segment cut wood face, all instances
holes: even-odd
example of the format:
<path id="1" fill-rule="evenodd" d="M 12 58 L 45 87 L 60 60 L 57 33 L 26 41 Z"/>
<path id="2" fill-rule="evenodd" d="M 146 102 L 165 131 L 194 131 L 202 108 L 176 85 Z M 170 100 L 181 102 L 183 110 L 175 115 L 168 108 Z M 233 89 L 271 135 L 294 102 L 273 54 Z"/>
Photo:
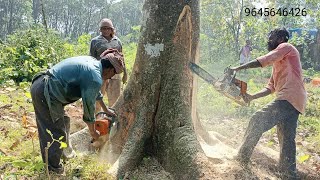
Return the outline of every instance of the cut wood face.
<path id="1" fill-rule="evenodd" d="M 183 46 L 185 49 L 187 53 L 186 55 L 188 59 L 190 59 L 192 50 L 191 48 L 192 46 L 192 17 L 191 10 L 189 6 L 185 6 L 182 11 L 177 22 L 177 23 L 174 35 L 173 42 L 176 46 Z"/>

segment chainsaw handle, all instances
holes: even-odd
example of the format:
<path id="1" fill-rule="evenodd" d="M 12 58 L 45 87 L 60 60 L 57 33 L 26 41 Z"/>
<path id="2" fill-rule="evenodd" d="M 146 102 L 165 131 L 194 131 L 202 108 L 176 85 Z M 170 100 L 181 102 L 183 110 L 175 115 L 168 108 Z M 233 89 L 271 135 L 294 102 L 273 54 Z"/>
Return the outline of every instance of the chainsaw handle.
<path id="1" fill-rule="evenodd" d="M 104 111 L 102 111 L 98 112 L 95 116 L 96 118 L 100 115 L 112 116 L 114 115 L 111 115 Z M 108 107 L 109 110 L 116 115 L 115 110 L 115 109 Z"/>
<path id="2" fill-rule="evenodd" d="M 248 106 L 250 106 L 250 102 L 254 99 L 249 100 L 248 97 L 248 96 L 252 96 L 250 94 L 246 93 L 245 92 L 242 96 L 242 98 L 247 105 Z"/>
<path id="3" fill-rule="evenodd" d="M 99 112 L 94 116 L 97 117 L 100 115 L 107 115 L 108 117 L 108 114 L 106 112 L 102 111 Z"/>
<path id="4" fill-rule="evenodd" d="M 229 74 L 230 76 L 234 75 L 235 77 L 236 71 L 232 69 L 231 70 L 231 65 L 230 65 L 224 69 L 224 74 Z"/>

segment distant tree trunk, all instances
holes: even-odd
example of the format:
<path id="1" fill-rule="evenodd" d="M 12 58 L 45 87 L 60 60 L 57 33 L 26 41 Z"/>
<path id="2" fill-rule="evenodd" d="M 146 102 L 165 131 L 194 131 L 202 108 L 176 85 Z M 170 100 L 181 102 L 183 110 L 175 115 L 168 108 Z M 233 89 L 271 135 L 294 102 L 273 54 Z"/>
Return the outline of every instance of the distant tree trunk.
<path id="1" fill-rule="evenodd" d="M 318 70 L 320 70 L 320 27 L 317 28 L 318 31 L 316 43 L 315 48 L 316 46 L 314 58 L 316 61 L 318 65 Z"/>
<path id="2" fill-rule="evenodd" d="M 9 20 L 8 24 L 7 29 L 8 34 L 11 34 L 13 31 L 13 7 L 14 3 L 13 5 L 13 0 L 9 0 Z"/>
<path id="3" fill-rule="evenodd" d="M 32 3 L 33 3 L 32 10 L 32 14 L 34 22 L 35 23 L 39 22 L 38 21 L 39 9 L 39 0 L 33 0 Z"/>
<path id="4" fill-rule="evenodd" d="M 7 14 L 6 7 L 6 3 L 4 1 L 0 1 L 0 9 L 2 9 L 2 11 L 0 11 L 0 36 L 1 38 L 5 36 L 6 32 L 5 29 L 6 25 L 5 27 L 6 24 L 4 20 Z"/>
<path id="5" fill-rule="evenodd" d="M 238 3 L 240 3 L 240 7 L 238 7 L 234 8 L 235 5 L 231 0 L 228 5 L 229 7 L 228 9 L 231 14 L 231 20 L 226 21 L 228 28 L 231 30 L 233 38 L 234 43 L 233 47 L 235 54 L 234 54 L 237 59 L 239 54 L 240 48 L 239 39 L 241 26 L 243 13 L 244 4 L 243 0 L 235 4 L 238 5 Z M 235 13 L 239 13 L 240 14 L 235 14 Z"/>
<path id="6" fill-rule="evenodd" d="M 235 46 L 235 50 L 236 48 L 235 53 L 236 57 L 238 57 L 239 52 L 240 48 L 239 39 L 241 26 L 243 13 L 244 4 L 243 0 L 241 0 L 239 16 L 239 19 L 236 26 L 237 28 L 236 27 L 235 43 L 236 43 Z"/>
<path id="7" fill-rule="evenodd" d="M 70 6 L 68 2 L 67 7 L 67 11 L 64 16 L 64 23 L 65 21 L 64 26 L 64 32 L 65 36 L 67 36 L 69 31 L 68 32 L 69 26 L 70 21 L 69 23 L 70 19 Z"/>
<path id="8" fill-rule="evenodd" d="M 45 13 L 43 0 L 40 0 L 42 13 L 43 20 L 43 24 L 47 32 L 48 32 L 48 28 L 47 24 L 46 17 Z"/>
<path id="9" fill-rule="evenodd" d="M 58 23 L 59 19 L 58 12 L 55 13 L 54 24 L 54 29 L 58 31 L 60 30 L 58 27 Z M 60 12 L 59 11 L 59 13 L 60 13 Z"/>
<path id="10" fill-rule="evenodd" d="M 139 163 L 145 155 L 151 155 L 157 158 L 161 165 L 177 179 L 211 179 L 209 175 L 211 170 L 205 167 L 209 163 L 200 146 L 195 134 L 192 122 L 192 94 L 193 76 L 188 67 L 189 62 L 195 62 L 198 50 L 199 30 L 199 2 L 196 0 L 189 1 L 155 0 L 146 0 L 144 6 L 144 20 L 142 26 L 142 35 L 138 47 L 137 57 L 134 66 L 133 71 L 127 86 L 122 95 L 113 107 L 117 109 L 120 125 L 119 131 L 112 140 L 112 144 L 121 154 L 115 166 L 117 165 L 117 176 L 120 177 L 126 172 L 134 169 Z"/>
<path id="11" fill-rule="evenodd" d="M 86 21 L 85 32 L 88 33 L 89 33 L 89 29 L 92 15 L 93 8 L 92 10 L 91 6 L 87 15 L 88 17 Z"/>

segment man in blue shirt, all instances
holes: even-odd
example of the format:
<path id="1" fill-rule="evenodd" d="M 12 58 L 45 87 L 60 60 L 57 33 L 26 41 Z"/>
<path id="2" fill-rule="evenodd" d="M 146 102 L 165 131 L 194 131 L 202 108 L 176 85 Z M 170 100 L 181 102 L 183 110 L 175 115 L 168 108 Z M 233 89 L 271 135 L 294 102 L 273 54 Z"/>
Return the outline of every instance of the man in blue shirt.
<path id="1" fill-rule="evenodd" d="M 104 111 L 111 116 L 115 116 L 115 114 L 107 108 L 102 99 L 102 95 L 100 92 L 102 82 L 123 71 L 123 58 L 120 54 L 115 54 L 110 50 L 104 60 L 98 61 L 94 58 L 90 56 L 82 56 L 65 59 L 54 66 L 45 73 L 39 74 L 33 79 L 31 89 L 32 102 L 35 110 L 36 120 L 38 129 L 41 153 L 44 163 L 45 161 L 45 148 L 48 142 L 52 142 L 53 140 L 46 130 L 50 130 L 54 139 L 58 139 L 63 136 L 62 142 L 63 141 L 68 143 L 68 137 L 70 126 L 70 118 L 65 115 L 64 108 L 65 105 L 72 103 L 82 98 L 83 108 L 83 120 L 88 126 L 90 134 L 94 140 L 98 139 L 99 135 L 96 131 L 94 126 L 95 118 L 95 106 L 96 100 L 101 106 Z M 64 172 L 60 161 L 63 151 L 60 147 L 60 143 L 54 142 L 49 149 L 48 154 L 48 162 L 49 170 L 61 174 Z"/>

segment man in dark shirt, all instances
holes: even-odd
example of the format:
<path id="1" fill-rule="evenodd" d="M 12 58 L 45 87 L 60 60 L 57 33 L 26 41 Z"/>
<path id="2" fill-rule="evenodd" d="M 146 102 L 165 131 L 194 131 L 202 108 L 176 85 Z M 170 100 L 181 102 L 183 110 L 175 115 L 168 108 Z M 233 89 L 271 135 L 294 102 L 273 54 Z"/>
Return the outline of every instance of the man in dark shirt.
<path id="1" fill-rule="evenodd" d="M 90 45 L 90 55 L 94 57 L 99 60 L 101 59 L 101 56 L 104 51 L 110 48 L 116 49 L 120 52 L 122 52 L 122 44 L 120 40 L 115 34 L 115 29 L 111 20 L 106 18 L 105 18 L 100 21 L 99 25 L 100 35 L 92 39 Z M 117 74 L 110 79 L 106 81 L 104 81 L 101 89 L 101 93 L 104 95 L 106 91 L 106 93 L 108 98 L 108 104 L 109 106 L 113 106 L 113 105 L 121 94 L 121 78 L 120 74 Z M 124 70 L 122 80 L 123 84 L 125 84 L 127 80 L 127 71 L 124 62 Z M 100 107 L 98 103 L 97 106 L 97 112 L 100 111 Z"/>

